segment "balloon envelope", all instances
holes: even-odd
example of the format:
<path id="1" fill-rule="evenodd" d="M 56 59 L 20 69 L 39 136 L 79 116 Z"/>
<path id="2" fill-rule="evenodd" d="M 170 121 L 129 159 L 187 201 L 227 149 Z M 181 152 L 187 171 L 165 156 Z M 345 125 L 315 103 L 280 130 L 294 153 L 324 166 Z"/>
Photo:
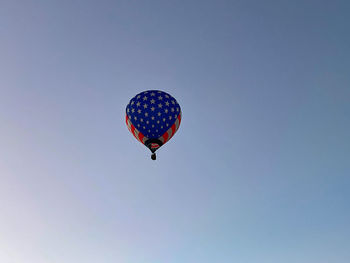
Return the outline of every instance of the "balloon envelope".
<path id="1" fill-rule="evenodd" d="M 135 138 L 149 148 L 153 153 L 168 141 L 171 139 L 178 129 L 181 121 L 181 109 L 176 99 L 169 94 L 165 92 L 157 90 L 149 90 L 140 93 L 131 99 L 126 108 L 126 123 L 128 128 Z"/>

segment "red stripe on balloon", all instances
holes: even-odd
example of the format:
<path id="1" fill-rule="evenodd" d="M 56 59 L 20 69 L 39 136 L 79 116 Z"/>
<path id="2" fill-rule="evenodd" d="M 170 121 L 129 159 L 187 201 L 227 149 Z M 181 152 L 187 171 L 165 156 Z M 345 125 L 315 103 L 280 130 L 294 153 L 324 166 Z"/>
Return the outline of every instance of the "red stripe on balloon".
<path id="1" fill-rule="evenodd" d="M 164 142 L 165 143 L 166 143 L 168 139 L 168 135 L 167 131 L 163 134 Z"/>
<path id="2" fill-rule="evenodd" d="M 143 143 L 143 140 L 144 136 L 140 131 L 138 135 L 138 136 L 141 142 Z"/>
<path id="3" fill-rule="evenodd" d="M 143 138 L 145 137 L 141 132 L 136 129 L 136 128 L 129 119 L 128 115 L 126 115 L 126 123 L 128 128 L 135 138 L 141 141 L 142 144 L 143 142 Z M 138 135 L 136 135 L 135 131 L 139 132 L 138 133 Z M 130 122 L 128 124 L 128 120 Z M 129 128 L 129 124 L 130 123 L 130 126 Z"/>
<path id="4" fill-rule="evenodd" d="M 171 127 L 172 131 L 172 134 L 170 138 L 174 136 L 176 128 L 175 122 Z"/>

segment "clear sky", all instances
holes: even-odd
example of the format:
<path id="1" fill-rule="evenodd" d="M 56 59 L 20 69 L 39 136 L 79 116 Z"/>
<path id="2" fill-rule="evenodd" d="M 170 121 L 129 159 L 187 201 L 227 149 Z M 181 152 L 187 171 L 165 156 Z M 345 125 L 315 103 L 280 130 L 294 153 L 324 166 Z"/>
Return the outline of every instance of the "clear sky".
<path id="1" fill-rule="evenodd" d="M 180 1 L 86 0 L 0 0 L 0 263 L 219 263 L 311 263 L 350 263 L 350 66 L 349 1 L 195 0 Z M 148 89 L 161 89 L 173 95 L 182 107 L 183 119 L 179 130 L 172 140 L 159 150 L 157 161 L 151 161 L 149 150 L 133 138 L 124 122 L 126 105 L 135 94 Z"/>

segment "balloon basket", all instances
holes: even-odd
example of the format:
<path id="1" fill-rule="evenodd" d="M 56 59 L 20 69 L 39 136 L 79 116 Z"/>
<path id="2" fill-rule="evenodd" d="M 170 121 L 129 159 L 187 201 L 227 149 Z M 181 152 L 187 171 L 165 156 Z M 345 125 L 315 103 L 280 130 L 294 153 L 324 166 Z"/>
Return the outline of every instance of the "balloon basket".
<path id="1" fill-rule="evenodd" d="M 152 153 L 151 158 L 152 160 L 156 160 L 156 154 L 154 153 Z"/>

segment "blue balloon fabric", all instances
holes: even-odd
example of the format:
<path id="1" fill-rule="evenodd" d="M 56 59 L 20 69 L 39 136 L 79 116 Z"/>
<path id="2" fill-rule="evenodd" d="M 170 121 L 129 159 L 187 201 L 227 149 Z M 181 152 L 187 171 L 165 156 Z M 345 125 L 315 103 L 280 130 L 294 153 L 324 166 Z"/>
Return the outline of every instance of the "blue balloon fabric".
<path id="1" fill-rule="evenodd" d="M 150 90 L 139 93 L 131 99 L 126 108 L 126 122 L 129 129 L 136 138 L 137 139 L 151 149 L 152 153 L 153 152 L 169 140 L 176 132 L 181 122 L 181 109 L 176 99 L 169 94 L 165 92 L 157 90 Z"/>

